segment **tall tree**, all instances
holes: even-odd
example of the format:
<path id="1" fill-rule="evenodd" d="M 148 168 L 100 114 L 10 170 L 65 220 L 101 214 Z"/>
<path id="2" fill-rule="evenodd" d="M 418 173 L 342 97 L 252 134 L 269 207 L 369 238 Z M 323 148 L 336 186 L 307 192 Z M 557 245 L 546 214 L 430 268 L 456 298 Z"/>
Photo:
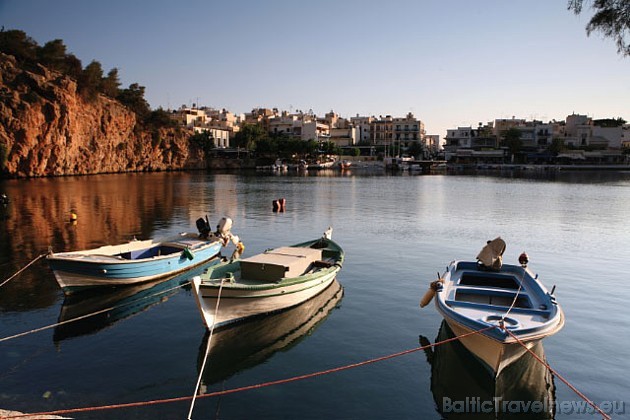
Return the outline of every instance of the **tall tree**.
<path id="1" fill-rule="evenodd" d="M 47 42 L 45 45 L 37 50 L 37 55 L 40 62 L 43 65 L 58 71 L 65 72 L 66 47 L 61 39 L 57 39 Z"/>
<path id="2" fill-rule="evenodd" d="M 118 96 L 119 92 L 120 83 L 118 73 L 118 68 L 113 68 L 108 72 L 107 77 L 102 79 L 101 84 L 101 91 L 106 95 L 112 98 L 116 98 Z"/>
<path id="3" fill-rule="evenodd" d="M 511 155 L 511 160 L 513 163 L 515 159 L 515 155 L 521 151 L 522 145 L 521 135 L 521 131 L 514 127 L 509 129 L 505 133 L 504 139 L 502 144 L 507 147 Z"/>
<path id="4" fill-rule="evenodd" d="M 586 27 L 587 35 L 595 31 L 600 32 L 606 37 L 614 39 L 617 46 L 617 52 L 623 56 L 630 56 L 630 0 L 594 0 L 592 7 L 595 12 Z M 573 11 L 575 14 L 579 14 L 583 11 L 584 0 L 569 0 L 568 9 Z"/>
<path id="5" fill-rule="evenodd" d="M 143 119 L 150 113 L 150 108 L 148 103 L 144 97 L 145 87 L 141 86 L 137 83 L 133 83 L 126 89 L 122 89 L 118 95 L 117 99 Z"/>
<path id="6" fill-rule="evenodd" d="M 78 81 L 79 89 L 84 95 L 90 99 L 95 98 L 101 88 L 101 83 L 103 76 L 103 72 L 101 64 L 97 61 L 94 60 L 84 68 Z"/>

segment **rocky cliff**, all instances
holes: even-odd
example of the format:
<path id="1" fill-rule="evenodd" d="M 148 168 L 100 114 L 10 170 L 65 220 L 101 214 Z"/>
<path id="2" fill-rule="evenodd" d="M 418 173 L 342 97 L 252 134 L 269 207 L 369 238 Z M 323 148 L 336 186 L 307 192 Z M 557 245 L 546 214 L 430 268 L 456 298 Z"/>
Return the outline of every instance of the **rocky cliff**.
<path id="1" fill-rule="evenodd" d="M 197 169 L 206 167 L 203 152 L 187 140 L 192 133 L 180 128 L 160 129 L 149 131 L 136 124 L 136 115 L 120 103 L 102 95 L 92 100 L 85 100 L 77 91 L 76 80 L 41 66 L 26 70 L 17 65 L 13 57 L 0 53 L 0 171 L 7 177 L 32 177 L 168 170 Z"/>

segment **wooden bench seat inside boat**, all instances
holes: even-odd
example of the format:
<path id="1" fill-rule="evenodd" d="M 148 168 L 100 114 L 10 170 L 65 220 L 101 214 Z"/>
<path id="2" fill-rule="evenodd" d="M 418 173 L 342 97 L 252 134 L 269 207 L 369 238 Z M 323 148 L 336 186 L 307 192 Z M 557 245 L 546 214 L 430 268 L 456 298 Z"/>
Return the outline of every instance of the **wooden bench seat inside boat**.
<path id="1" fill-rule="evenodd" d="M 322 250 L 318 249 L 297 247 L 281 247 L 241 260 L 241 278 L 250 280 L 267 281 L 279 281 L 283 278 L 297 277 L 309 270 L 313 263 L 322 259 Z"/>

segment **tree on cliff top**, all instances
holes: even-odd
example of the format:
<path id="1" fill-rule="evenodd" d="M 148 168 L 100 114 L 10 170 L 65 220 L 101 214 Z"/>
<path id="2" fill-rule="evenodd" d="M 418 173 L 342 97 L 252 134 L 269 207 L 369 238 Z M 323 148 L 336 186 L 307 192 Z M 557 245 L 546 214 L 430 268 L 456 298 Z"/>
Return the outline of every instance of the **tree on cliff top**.
<path id="1" fill-rule="evenodd" d="M 626 57 L 630 56 L 630 0 L 594 0 L 592 7 L 595 12 L 586 27 L 587 35 L 595 31 L 601 32 L 606 37 L 614 39 L 617 46 L 617 52 Z M 569 0 L 567 8 L 576 14 L 580 14 L 583 8 L 584 0 Z"/>
<path id="2" fill-rule="evenodd" d="M 13 56 L 20 62 L 31 62 L 36 60 L 38 44 L 24 32 L 20 30 L 14 30 L 4 31 L 3 29 L 0 33 L 0 51 Z"/>
<path id="3" fill-rule="evenodd" d="M 145 87 L 133 82 L 127 89 L 122 89 L 118 95 L 117 99 L 135 113 L 143 120 L 150 114 L 150 108 L 148 103 L 144 97 Z"/>

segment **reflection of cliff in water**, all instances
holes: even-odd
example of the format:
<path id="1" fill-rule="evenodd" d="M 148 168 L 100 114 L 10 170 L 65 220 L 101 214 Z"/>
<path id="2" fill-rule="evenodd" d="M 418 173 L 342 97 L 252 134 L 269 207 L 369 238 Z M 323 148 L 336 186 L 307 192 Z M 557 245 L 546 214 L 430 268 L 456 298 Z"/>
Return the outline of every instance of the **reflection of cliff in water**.
<path id="1" fill-rule="evenodd" d="M 494 379 L 476 357 L 472 354 L 458 341 L 453 341 L 435 347 L 425 353 L 431 366 L 431 388 L 438 412 L 446 419 L 460 418 L 473 419 L 500 419 L 509 418 L 532 419 L 550 419 L 554 418 L 555 389 L 552 372 L 528 353 L 507 367 Z M 440 342 L 455 336 L 443 320 L 436 342 Z M 539 342 L 531 349 L 537 356 L 545 360 L 543 345 Z M 422 345 L 428 344 L 428 340 L 421 335 L 420 340 Z M 499 410 L 495 413 L 496 401 L 499 405 Z M 485 405 L 480 405 L 485 402 L 493 402 Z"/>
<path id="2" fill-rule="evenodd" d="M 297 344 L 317 327 L 341 301 L 343 294 L 343 288 L 335 279 L 329 287 L 313 298 L 295 307 L 279 313 L 260 317 L 255 319 L 214 331 L 208 357 L 209 361 L 202 377 L 202 382 L 205 386 L 224 380 L 241 371 L 257 365 L 268 359 L 276 352 Z M 209 334 L 205 334 L 199 349 L 197 370 L 201 368 L 206 350 Z"/>
<path id="3" fill-rule="evenodd" d="M 161 303 L 177 293 L 193 276 L 201 274 L 207 268 L 221 261 L 219 257 L 178 275 L 168 278 L 140 284 L 125 286 L 117 286 L 97 288 L 75 293 L 66 297 L 61 308 L 58 322 L 63 322 L 99 312 L 98 314 L 57 326 L 54 331 L 53 341 L 58 342 L 70 338 L 88 334 L 92 334 Z"/>
<path id="4" fill-rule="evenodd" d="M 163 172 L 146 174 L 138 173 L 0 181 L 0 191 L 10 197 L 9 205 L 2 207 L 0 226 L 0 281 L 9 277 L 50 248 L 56 252 L 78 250 L 125 242 L 133 238 L 146 239 L 162 236 L 161 230 L 171 234 L 183 231 L 196 231 L 195 220 L 208 214 L 212 226 L 225 215 L 235 218 L 235 233 L 238 234 L 239 221 L 234 215 L 239 207 L 234 194 L 235 177 L 222 176 L 219 183 L 204 173 L 177 173 Z M 0 311 L 16 311 L 53 306 L 59 298 L 59 288 L 45 260 L 40 260 L 4 287 L 0 296 Z M 79 216 L 76 224 L 70 223 L 71 209 Z"/>

